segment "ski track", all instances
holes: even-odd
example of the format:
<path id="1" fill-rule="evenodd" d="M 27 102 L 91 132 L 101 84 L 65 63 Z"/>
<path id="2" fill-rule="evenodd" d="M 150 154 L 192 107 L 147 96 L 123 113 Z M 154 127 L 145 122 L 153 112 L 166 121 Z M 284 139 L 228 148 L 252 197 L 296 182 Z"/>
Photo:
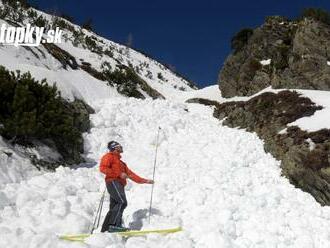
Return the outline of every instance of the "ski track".
<path id="1" fill-rule="evenodd" d="M 151 228 L 167 228 L 181 225 L 185 231 L 165 236 L 155 235 L 130 238 L 126 240 L 115 235 L 96 233 L 86 240 L 86 244 L 59 240 L 57 234 L 69 234 L 87 232 L 91 225 L 104 185 L 103 177 L 98 171 L 98 167 L 71 169 L 60 167 L 55 172 L 36 176 L 18 183 L 11 183 L 2 188 L 0 192 L 0 247 L 64 247 L 125 247 L 129 248 L 160 247 L 286 247 L 327 247 L 330 239 L 330 233 L 328 226 L 330 219 L 330 207 L 322 207 L 309 195 L 289 184 L 288 180 L 280 176 L 279 162 L 264 152 L 263 143 L 255 134 L 222 126 L 220 122 L 212 117 L 212 108 L 195 104 L 183 104 L 160 100 L 143 100 L 116 98 L 94 102 L 93 106 L 96 112 L 91 118 L 93 126 L 90 132 L 85 134 L 86 157 L 90 163 L 97 163 L 106 150 L 107 141 L 114 139 L 121 142 L 124 148 L 123 159 L 131 169 L 144 177 L 150 178 L 152 174 L 157 128 L 161 127 L 156 173 L 151 224 L 148 224 L 148 213 L 151 186 L 129 183 L 126 188 L 129 205 L 124 213 L 124 221 L 127 226 L 146 229 Z M 109 205 L 107 196 L 103 209 L 102 222 Z"/>

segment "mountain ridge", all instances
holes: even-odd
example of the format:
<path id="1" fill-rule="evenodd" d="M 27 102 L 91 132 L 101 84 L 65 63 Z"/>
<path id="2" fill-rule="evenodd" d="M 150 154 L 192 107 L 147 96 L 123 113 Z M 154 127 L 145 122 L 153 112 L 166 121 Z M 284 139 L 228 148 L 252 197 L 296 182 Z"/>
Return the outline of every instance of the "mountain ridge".
<path id="1" fill-rule="evenodd" d="M 1 3 L 0 15 L 2 22 L 10 26 L 15 24 L 22 26 L 28 23 L 45 27 L 45 29 L 60 27 L 63 32 L 61 44 L 42 44 L 37 48 L 32 47 L 30 48 L 19 47 L 16 51 L 9 51 L 13 48 L 2 46 L 0 50 L 0 55 L 8 55 L 1 58 L 0 63 L 11 70 L 21 70 L 24 72 L 30 69 L 33 76 L 40 80 L 44 77 L 50 82 L 57 81 L 59 88 L 68 99 L 89 97 L 74 89 L 70 92 L 66 92 L 65 86 L 61 86 L 61 79 L 70 86 L 77 89 L 77 83 L 70 83 L 79 75 L 71 76 L 67 67 L 68 65 L 72 71 L 81 72 L 81 79 L 90 80 L 90 76 L 94 77 L 93 81 L 99 81 L 94 83 L 95 88 L 99 88 L 100 97 L 109 96 L 111 90 L 107 89 L 103 86 L 108 84 L 122 95 L 131 96 L 139 98 L 175 98 L 177 91 L 188 91 L 196 89 L 197 87 L 171 71 L 165 66 L 155 60 L 128 47 L 111 41 L 68 21 L 62 17 L 52 16 L 41 11 L 31 8 L 33 7 L 25 8 L 19 5 L 16 10 L 10 5 Z M 114 71 L 123 78 L 121 84 L 112 81 L 111 75 Z M 61 77 L 61 75 L 51 76 L 44 71 L 46 69 L 51 74 L 61 74 L 55 72 L 60 72 L 68 75 Z M 38 68 L 27 68 L 27 65 L 40 67 Z M 134 75 L 133 81 L 127 74 Z M 107 94 L 103 93 L 108 90 Z M 11 57 L 11 61 L 7 57 Z M 37 60 L 45 60 L 41 62 Z"/>

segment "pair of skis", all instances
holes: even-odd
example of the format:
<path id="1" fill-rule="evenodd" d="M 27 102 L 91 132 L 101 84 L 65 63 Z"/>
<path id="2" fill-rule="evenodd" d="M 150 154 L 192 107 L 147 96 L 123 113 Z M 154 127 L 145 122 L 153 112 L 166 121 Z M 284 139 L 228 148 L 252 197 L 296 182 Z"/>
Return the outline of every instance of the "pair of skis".
<path id="1" fill-rule="evenodd" d="M 147 234 L 166 234 L 173 233 L 177 232 L 182 231 L 182 227 L 178 227 L 174 228 L 166 229 L 144 230 L 132 230 L 121 232 L 113 232 L 109 234 L 117 234 L 121 236 L 128 237 L 139 236 L 143 236 Z M 84 242 L 84 240 L 92 235 L 93 234 L 77 234 L 75 235 L 65 235 L 59 236 L 59 238 L 64 240 L 71 241 L 77 241 Z"/>

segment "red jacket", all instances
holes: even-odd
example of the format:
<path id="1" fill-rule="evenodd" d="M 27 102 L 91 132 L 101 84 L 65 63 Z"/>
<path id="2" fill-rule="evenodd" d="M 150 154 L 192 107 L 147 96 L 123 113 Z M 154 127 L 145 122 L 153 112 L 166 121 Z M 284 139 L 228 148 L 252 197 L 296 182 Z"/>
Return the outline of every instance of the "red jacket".
<path id="1" fill-rule="evenodd" d="M 126 179 L 124 179 L 120 178 L 121 173 L 126 173 L 128 177 L 129 178 L 137 183 L 143 184 L 142 183 L 147 183 L 147 179 L 142 178 L 137 175 L 127 167 L 127 166 L 124 162 L 120 160 L 121 157 L 119 153 L 107 152 L 102 158 L 100 164 L 100 171 L 107 176 L 106 177 L 105 179 L 107 183 L 108 183 L 114 180 L 118 180 L 121 184 L 125 186 L 127 183 Z"/>

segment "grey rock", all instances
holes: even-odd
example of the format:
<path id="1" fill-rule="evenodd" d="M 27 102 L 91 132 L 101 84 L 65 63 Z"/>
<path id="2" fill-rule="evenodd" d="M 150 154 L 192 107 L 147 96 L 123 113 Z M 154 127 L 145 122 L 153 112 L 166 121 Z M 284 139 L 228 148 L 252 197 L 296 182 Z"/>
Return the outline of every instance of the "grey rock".
<path id="1" fill-rule="evenodd" d="M 308 18 L 298 21 L 289 21 L 283 17 L 275 16 L 267 18 L 265 24 L 255 29 L 250 37 L 244 47 L 228 56 L 220 72 L 218 81 L 221 92 L 224 97 L 242 96 L 249 96 L 254 94 L 268 86 L 275 88 L 294 88 L 307 89 L 330 90 L 330 67 L 327 63 L 330 59 L 330 26 L 326 24 Z M 260 60 L 272 59 L 270 65 L 258 65 Z"/>

